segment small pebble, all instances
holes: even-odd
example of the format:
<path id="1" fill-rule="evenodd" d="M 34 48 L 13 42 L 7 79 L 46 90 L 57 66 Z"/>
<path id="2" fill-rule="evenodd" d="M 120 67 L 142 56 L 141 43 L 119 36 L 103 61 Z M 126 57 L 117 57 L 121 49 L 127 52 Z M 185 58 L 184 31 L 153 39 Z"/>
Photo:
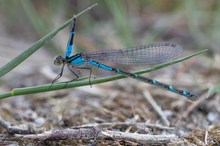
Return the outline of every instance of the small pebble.
<path id="1" fill-rule="evenodd" d="M 218 114 L 217 113 L 209 112 L 208 116 L 207 114 L 207 119 L 212 122 L 216 121 L 218 118 Z"/>
<path id="2" fill-rule="evenodd" d="M 34 122 L 38 125 L 43 125 L 45 122 L 45 118 L 41 117 L 39 117 L 35 119 Z"/>

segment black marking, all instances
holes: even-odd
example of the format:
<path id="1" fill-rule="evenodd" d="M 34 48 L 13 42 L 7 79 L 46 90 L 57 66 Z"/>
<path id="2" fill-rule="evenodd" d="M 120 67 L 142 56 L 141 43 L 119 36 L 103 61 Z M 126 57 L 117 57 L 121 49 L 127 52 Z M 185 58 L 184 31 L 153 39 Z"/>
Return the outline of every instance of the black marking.
<path id="1" fill-rule="evenodd" d="M 67 63 L 71 63 L 73 60 L 77 60 L 76 59 L 81 57 L 81 54 L 75 54 L 75 55 L 68 58 Z"/>
<path id="2" fill-rule="evenodd" d="M 75 32 L 76 18 L 74 16 L 73 21 L 73 25 L 71 31 L 70 45 L 73 45 L 74 34 Z"/>

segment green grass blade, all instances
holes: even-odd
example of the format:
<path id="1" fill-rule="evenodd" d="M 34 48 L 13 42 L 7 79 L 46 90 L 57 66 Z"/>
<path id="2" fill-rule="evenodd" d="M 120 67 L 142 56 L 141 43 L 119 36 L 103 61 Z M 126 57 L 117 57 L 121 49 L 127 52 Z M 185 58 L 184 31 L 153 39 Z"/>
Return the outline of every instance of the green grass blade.
<path id="1" fill-rule="evenodd" d="M 83 86 L 90 85 L 90 83 L 88 80 L 86 81 L 79 79 L 79 81 L 74 81 L 67 84 L 63 82 L 64 83 L 59 82 L 52 85 L 54 86 L 51 86 L 51 84 L 48 84 L 36 86 L 30 87 L 20 88 L 16 88 L 6 93 L 0 94 L 0 99 L 1 99 L 13 96 L 20 95 L 32 94 L 37 93 L 46 92 L 50 91 L 63 89 L 70 88 L 78 87 Z M 203 50 L 188 56 L 175 60 L 165 63 L 152 67 L 148 69 L 140 70 L 132 73 L 141 74 L 154 71 L 171 65 L 174 64 L 178 63 L 200 54 L 208 50 Z M 91 84 L 98 84 L 107 82 L 124 78 L 126 78 L 126 76 L 120 75 L 115 75 L 113 76 L 112 76 L 96 79 L 91 80 Z"/>
<path id="2" fill-rule="evenodd" d="M 21 63 L 25 60 L 35 52 L 39 49 L 48 41 L 53 37 L 60 31 L 66 27 L 72 22 L 73 18 L 70 19 L 61 25 L 61 26 L 54 30 L 49 33 L 45 36 L 39 40 L 32 46 L 25 51 L 23 52 L 18 56 L 12 60 L 4 66 L 0 68 L 0 78 L 12 70 Z M 97 3 L 93 5 L 82 11 L 76 15 L 75 16 L 76 18 L 85 12 L 91 9 L 95 6 L 97 5 Z"/>
<path id="3" fill-rule="evenodd" d="M 125 45 L 126 46 L 131 46 L 133 43 L 134 45 L 132 35 L 131 29 L 132 30 L 129 22 L 128 21 L 128 16 L 126 16 L 126 11 L 125 9 L 122 1 L 104 1 L 104 2 L 113 16 L 114 20 L 115 23 L 117 28 L 121 28 L 117 30 L 119 30 L 118 36 L 119 35 L 122 41 Z"/>
<path id="4" fill-rule="evenodd" d="M 41 15 L 37 12 L 35 7 L 34 7 L 32 2 L 28 0 L 24 0 L 20 1 L 22 8 L 24 11 L 28 19 L 32 26 L 39 35 L 40 36 L 42 36 L 48 32 L 48 28 L 50 28 L 50 26 L 48 22 L 50 20 L 45 21 L 46 19 L 40 16 Z M 60 54 L 61 52 L 57 47 L 51 40 L 47 45 L 48 45 L 48 51 L 49 49 L 51 53 L 52 51 L 52 54 Z M 50 17 L 52 16 L 46 16 L 46 18 Z M 49 14 L 44 14 L 47 15 Z"/>

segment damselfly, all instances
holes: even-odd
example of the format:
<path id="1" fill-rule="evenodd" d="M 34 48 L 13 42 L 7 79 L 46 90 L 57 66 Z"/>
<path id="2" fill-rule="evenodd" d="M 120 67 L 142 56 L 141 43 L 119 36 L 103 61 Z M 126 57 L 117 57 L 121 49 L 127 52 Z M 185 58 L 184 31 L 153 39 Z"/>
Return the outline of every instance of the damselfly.
<path id="1" fill-rule="evenodd" d="M 114 62 L 119 64 L 132 65 L 157 64 L 166 62 L 174 59 L 180 56 L 182 52 L 182 47 L 178 44 L 166 42 L 152 44 L 150 45 L 145 45 L 137 47 L 121 50 L 107 50 L 98 52 L 90 53 L 79 53 L 71 56 L 72 51 L 73 47 L 74 36 L 75 32 L 76 18 L 73 19 L 72 27 L 69 38 L 66 51 L 64 56 L 59 56 L 55 58 L 54 63 L 56 65 L 63 65 L 60 74 L 54 79 L 52 83 L 56 81 L 62 76 L 65 65 L 67 65 L 68 69 L 75 74 L 78 79 L 78 75 L 74 71 L 74 69 L 90 69 L 90 77 L 92 72 L 91 68 L 81 66 L 86 64 L 109 71 L 111 71 L 117 74 L 125 75 L 126 76 L 152 85 L 157 87 L 162 88 L 177 94 L 184 96 L 190 100 L 193 101 L 197 100 L 199 97 L 192 93 L 182 90 L 176 88 L 170 85 L 160 82 L 156 80 L 141 76 L 137 74 L 132 73 L 121 70 L 122 69 L 112 67 L 99 62 L 97 61 L 109 61 Z"/>

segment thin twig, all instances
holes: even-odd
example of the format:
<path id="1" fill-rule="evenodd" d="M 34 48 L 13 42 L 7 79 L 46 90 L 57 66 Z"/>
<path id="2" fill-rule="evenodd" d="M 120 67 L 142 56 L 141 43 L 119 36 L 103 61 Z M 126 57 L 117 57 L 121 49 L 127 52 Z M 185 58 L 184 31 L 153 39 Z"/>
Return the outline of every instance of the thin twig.
<path id="1" fill-rule="evenodd" d="M 105 123 L 95 123 L 87 124 L 79 126 L 77 127 L 84 127 L 93 126 L 101 128 L 103 128 L 117 126 L 129 126 L 144 127 L 148 127 L 154 129 L 169 130 L 175 130 L 175 128 L 173 127 L 164 126 L 159 124 L 155 124 L 143 123 L 127 122 L 107 122 Z"/>
<path id="2" fill-rule="evenodd" d="M 205 136 L 204 141 L 207 146 L 208 144 L 208 140 L 207 142 L 208 136 L 208 131 L 206 129 L 205 134 Z"/>
<path id="3" fill-rule="evenodd" d="M 203 102 L 206 98 L 205 94 L 204 94 L 200 97 L 202 98 L 198 98 L 200 99 L 196 101 L 191 104 L 182 115 L 184 115 L 181 117 L 186 118 L 187 118 L 190 113 Z"/>
<path id="4" fill-rule="evenodd" d="M 170 123 L 161 109 L 162 108 L 158 105 L 149 92 L 145 91 L 142 93 L 144 94 L 144 98 L 148 101 L 157 113 L 161 118 L 165 125 L 168 126 L 170 125 Z"/>
<path id="5" fill-rule="evenodd" d="M 177 138 L 177 136 L 173 134 L 165 135 L 150 135 L 134 133 L 129 133 L 114 131 L 105 130 L 100 133 L 98 139 L 103 139 L 110 138 L 116 141 L 120 141 L 120 140 L 133 142 L 141 144 L 156 144 L 167 143 L 171 141 L 173 139 Z"/>
<path id="6" fill-rule="evenodd" d="M 6 129 L 9 134 L 24 134 L 22 135 L 29 134 L 34 134 L 37 132 L 33 129 L 35 128 L 30 127 L 30 126 L 26 128 L 22 127 L 24 128 L 20 128 L 17 126 L 12 126 L 7 122 L 3 119 L 2 118 L 0 115 L 0 126 Z"/>
<path id="7" fill-rule="evenodd" d="M 104 140 L 117 141 L 125 141 L 132 142 L 140 144 L 156 144 L 167 143 L 171 141 L 173 139 L 177 138 L 177 136 L 173 134 L 165 135 L 150 135 L 134 133 L 130 133 L 114 131 L 106 130 L 102 130 L 98 128 L 94 127 L 90 127 L 84 128 L 86 127 L 82 128 L 76 128 L 72 129 L 68 128 L 69 129 L 59 130 L 49 131 L 41 134 L 31 135 L 16 135 L 16 137 L 29 140 L 45 141 L 49 140 L 50 141 L 69 140 L 87 140 L 100 141 Z"/>
<path id="8" fill-rule="evenodd" d="M 20 135 L 16 135 L 16 137 L 17 137 L 29 140 L 45 141 L 46 140 L 52 141 L 65 140 L 95 140 L 98 136 L 98 134 L 102 131 L 98 128 L 94 127 L 85 127 L 83 128 L 73 128 L 75 129 L 70 128 L 59 130 L 54 130 L 45 132 L 40 134 Z"/>

